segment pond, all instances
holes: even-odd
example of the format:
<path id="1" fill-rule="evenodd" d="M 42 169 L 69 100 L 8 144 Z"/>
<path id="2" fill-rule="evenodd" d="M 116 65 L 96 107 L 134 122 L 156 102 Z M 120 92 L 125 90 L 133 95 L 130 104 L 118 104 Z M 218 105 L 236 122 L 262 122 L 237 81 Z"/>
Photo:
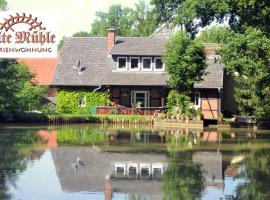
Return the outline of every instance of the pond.
<path id="1" fill-rule="evenodd" d="M 270 199 L 270 131 L 255 131 L 251 129 L 237 129 L 223 130 L 207 129 L 203 130 L 197 129 L 157 129 L 153 127 L 85 125 L 70 125 L 54 127 L 24 126 L 8 126 L 1 125 L 0 132 L 0 199 L 33 200 L 58 200 L 89 199 L 97 200 L 101 199 L 110 200 L 146 200 L 150 199 L 157 200 L 161 199 L 170 200 L 182 199 L 186 200 L 199 199 L 205 200 L 262 199 Z"/>

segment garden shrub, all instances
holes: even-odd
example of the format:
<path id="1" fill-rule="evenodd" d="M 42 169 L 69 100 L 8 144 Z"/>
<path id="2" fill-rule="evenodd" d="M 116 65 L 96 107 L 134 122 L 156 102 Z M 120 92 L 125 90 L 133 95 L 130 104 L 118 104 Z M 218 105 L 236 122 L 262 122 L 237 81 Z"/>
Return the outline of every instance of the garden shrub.
<path id="1" fill-rule="evenodd" d="M 92 92 L 88 90 L 84 89 L 62 89 L 58 91 L 57 96 L 57 111 L 58 113 L 77 114 L 90 113 L 90 109 L 96 106 L 100 106 L 109 105 L 110 101 L 108 92 Z M 80 103 L 85 105 L 80 107 Z"/>

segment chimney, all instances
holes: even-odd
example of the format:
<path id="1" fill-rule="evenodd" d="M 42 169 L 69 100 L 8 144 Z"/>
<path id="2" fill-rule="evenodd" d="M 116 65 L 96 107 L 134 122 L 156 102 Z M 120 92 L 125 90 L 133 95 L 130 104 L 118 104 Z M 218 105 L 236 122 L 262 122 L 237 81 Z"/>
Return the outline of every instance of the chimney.
<path id="1" fill-rule="evenodd" d="M 108 29 L 107 38 L 107 43 L 108 53 L 110 53 L 110 52 L 114 46 L 115 42 L 115 29 Z"/>

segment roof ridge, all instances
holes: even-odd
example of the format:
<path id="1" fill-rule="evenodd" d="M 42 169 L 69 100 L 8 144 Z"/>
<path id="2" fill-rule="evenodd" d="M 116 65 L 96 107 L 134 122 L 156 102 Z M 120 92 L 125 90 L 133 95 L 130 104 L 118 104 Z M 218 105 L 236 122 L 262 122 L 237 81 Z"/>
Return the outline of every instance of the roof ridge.
<path id="1" fill-rule="evenodd" d="M 167 22 L 165 23 L 159 27 L 159 28 L 154 31 L 154 33 L 153 33 L 148 37 L 149 39 L 153 37 L 154 36 L 169 24 Z"/>

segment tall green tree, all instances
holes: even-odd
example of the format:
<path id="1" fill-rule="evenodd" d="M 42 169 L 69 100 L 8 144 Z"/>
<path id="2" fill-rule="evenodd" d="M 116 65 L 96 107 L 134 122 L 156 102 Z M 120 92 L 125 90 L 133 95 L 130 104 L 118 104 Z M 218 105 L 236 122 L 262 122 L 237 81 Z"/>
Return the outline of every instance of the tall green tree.
<path id="1" fill-rule="evenodd" d="M 151 3 L 155 7 L 155 11 L 158 15 L 159 21 L 165 21 L 171 18 L 175 24 L 184 24 L 187 30 L 193 34 L 194 36 L 197 31 L 199 27 L 204 27 L 215 21 L 220 22 L 228 21 L 229 24 L 232 30 L 239 31 L 243 32 L 247 27 L 259 28 L 269 34 L 270 32 L 270 4 L 269 0 L 247 0 L 243 1 L 213 0 L 152 0 Z"/>
<path id="2" fill-rule="evenodd" d="M 91 34 L 94 36 L 106 36 L 107 34 L 107 29 L 112 28 L 116 29 L 116 34 L 120 36 L 126 36 L 130 35 L 132 31 L 131 27 L 133 22 L 133 11 L 129 8 L 124 8 L 123 9 L 121 5 L 115 4 L 117 5 L 113 5 L 109 8 L 108 12 L 97 12 L 96 15 L 96 19 L 92 25 L 91 26 Z"/>
<path id="3" fill-rule="evenodd" d="M 248 180 L 243 183 L 238 185 L 236 189 L 237 199 L 248 199 L 265 200 L 270 198 L 270 192 L 269 194 L 270 186 L 270 182 L 269 184 L 270 176 L 270 171 L 269 167 L 270 163 L 270 159 L 269 148 L 265 149 L 255 148 L 257 149 L 254 149 L 244 153 L 245 157 L 245 159 L 242 164 L 242 169 L 245 169 L 243 170 L 239 170 L 240 172 L 237 178 L 240 178 L 246 180 Z"/>
<path id="4" fill-rule="evenodd" d="M 133 23 L 134 29 L 133 37 L 134 36 L 148 36 L 152 34 L 155 30 L 157 28 L 157 24 L 156 15 L 154 11 L 149 8 L 149 5 L 143 0 L 139 0 L 139 3 L 135 4 L 134 16 L 135 18 Z"/>
<path id="5" fill-rule="evenodd" d="M 135 4 L 135 9 L 128 8 L 124 8 L 120 5 L 116 4 L 111 6 L 107 12 L 96 12 L 96 19 L 91 26 L 91 34 L 94 36 L 107 36 L 107 28 L 113 28 L 116 30 L 116 34 L 123 37 L 128 36 L 148 36 L 153 33 L 157 26 L 156 15 L 143 0 L 140 0 L 139 3 Z"/>
<path id="6" fill-rule="evenodd" d="M 225 26 L 213 26 L 213 27 L 203 30 L 200 34 L 196 39 L 200 41 L 200 42 L 207 43 L 217 43 L 222 44 L 226 43 L 226 42 L 230 36 L 231 36 L 232 32 L 229 27 Z"/>
<path id="7" fill-rule="evenodd" d="M 222 59 L 225 65 L 228 72 L 234 75 L 235 80 L 242 86 L 235 89 L 235 99 L 238 104 L 241 114 L 250 115 L 255 115 L 265 117 L 270 113 L 270 67 L 269 69 L 270 63 L 269 59 L 270 57 L 270 39 L 260 30 L 252 28 L 248 28 L 243 34 L 239 33 L 233 35 L 228 41 L 225 45 L 222 54 Z"/>
<path id="8" fill-rule="evenodd" d="M 199 42 L 192 40 L 192 38 L 183 31 L 178 31 L 167 43 L 165 47 L 165 51 L 163 56 L 163 60 L 166 67 L 166 72 L 170 77 L 168 81 L 169 86 L 179 91 L 179 92 L 189 94 L 194 84 L 195 83 L 201 81 L 202 76 L 206 67 L 206 58 L 203 46 Z"/>
<path id="9" fill-rule="evenodd" d="M 177 113 L 187 116 L 192 112 L 190 107 L 191 103 L 191 93 L 194 83 L 201 81 L 202 76 L 206 67 L 206 58 L 203 46 L 198 41 L 194 40 L 182 30 L 176 33 L 165 45 L 165 51 L 163 55 L 163 60 L 166 67 L 165 70 L 169 77 L 168 84 L 173 90 L 170 91 L 168 98 L 167 106 L 170 112 L 173 112 L 173 110 L 177 109 Z"/>
<path id="10" fill-rule="evenodd" d="M 14 112 L 23 111 L 34 110 L 40 108 L 41 100 L 44 96 L 48 88 L 35 85 L 32 81 L 33 76 L 28 70 L 27 66 L 23 64 L 18 64 L 13 61 L 4 60 L 0 62 L 0 92 L 1 90 L 0 97 L 0 111 L 10 111 Z"/>
<path id="11" fill-rule="evenodd" d="M 4 0 L 0 0 L 0 11 L 6 10 L 7 4 L 8 3 Z"/>

